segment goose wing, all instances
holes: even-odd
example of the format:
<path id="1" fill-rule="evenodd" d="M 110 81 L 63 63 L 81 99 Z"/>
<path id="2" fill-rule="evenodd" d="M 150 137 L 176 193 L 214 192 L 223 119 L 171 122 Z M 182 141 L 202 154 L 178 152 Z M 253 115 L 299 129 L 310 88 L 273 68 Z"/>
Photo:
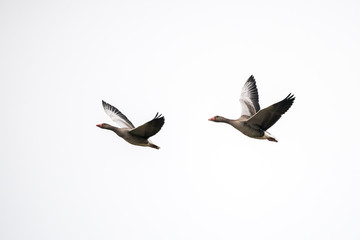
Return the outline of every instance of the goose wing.
<path id="1" fill-rule="evenodd" d="M 293 94 L 289 94 L 286 98 L 281 101 L 259 111 L 253 116 L 248 120 L 248 124 L 252 125 L 256 127 L 260 128 L 265 131 L 276 123 L 280 118 L 292 105 L 295 99 L 294 95 Z"/>
<path id="2" fill-rule="evenodd" d="M 258 92 L 255 79 L 253 75 L 251 75 L 247 81 L 245 83 L 242 89 L 241 95 L 239 100 L 242 108 L 241 116 L 245 116 L 250 117 L 260 110 Z"/>
<path id="3" fill-rule="evenodd" d="M 148 138 L 154 135 L 159 132 L 162 127 L 164 123 L 164 117 L 160 114 L 159 116 L 158 112 L 155 117 L 150 121 L 138 127 L 131 130 L 130 133 L 134 135 L 142 137 L 147 139 Z"/>
<path id="4" fill-rule="evenodd" d="M 128 128 L 132 129 L 135 128 L 134 126 L 127 117 L 123 114 L 115 107 L 109 104 L 104 101 L 102 101 L 102 104 L 105 111 L 107 115 L 109 115 L 110 118 L 122 128 Z"/>

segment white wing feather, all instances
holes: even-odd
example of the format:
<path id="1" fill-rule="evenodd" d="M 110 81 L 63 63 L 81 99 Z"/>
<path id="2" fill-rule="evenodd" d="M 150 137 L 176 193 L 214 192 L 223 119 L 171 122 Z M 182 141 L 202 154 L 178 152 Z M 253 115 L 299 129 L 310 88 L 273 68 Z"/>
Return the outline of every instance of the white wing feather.
<path id="1" fill-rule="evenodd" d="M 249 79 L 247 80 L 242 89 L 241 95 L 239 100 L 242 108 L 242 111 L 241 115 L 250 117 L 260 110 L 260 108 L 258 100 L 258 91 L 257 89 L 255 80 L 253 76 L 251 75 Z"/>
<path id="2" fill-rule="evenodd" d="M 119 127 L 124 128 L 128 128 L 132 129 L 135 128 L 133 124 L 129 121 L 125 115 L 120 112 L 117 108 L 109 104 L 104 101 L 102 101 L 103 107 L 105 111 L 105 112 Z"/>

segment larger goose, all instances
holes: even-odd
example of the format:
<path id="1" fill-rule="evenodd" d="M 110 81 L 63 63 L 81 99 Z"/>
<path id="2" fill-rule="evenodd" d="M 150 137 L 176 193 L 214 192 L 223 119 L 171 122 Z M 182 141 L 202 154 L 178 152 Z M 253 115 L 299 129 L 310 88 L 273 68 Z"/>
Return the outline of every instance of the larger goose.
<path id="1" fill-rule="evenodd" d="M 245 135 L 252 138 L 261 139 L 268 139 L 266 140 L 277 142 L 277 141 L 267 130 L 277 122 L 280 118 L 292 105 L 295 99 L 294 95 L 290 94 L 283 100 L 268 107 L 260 110 L 260 106 L 258 100 L 258 92 L 255 80 L 252 74 L 242 87 L 242 92 L 239 100 L 242 108 L 241 116 L 239 119 L 233 120 L 225 118 L 226 117 L 217 116 L 210 118 L 209 121 L 219 122 L 223 122 L 229 124 L 241 132 Z"/>
<path id="2" fill-rule="evenodd" d="M 150 121 L 140 126 L 135 128 L 134 126 L 125 115 L 120 112 L 117 108 L 103 101 L 102 102 L 103 107 L 107 115 L 116 123 L 120 126 L 120 128 L 112 126 L 108 124 L 104 123 L 96 125 L 101 128 L 110 130 L 114 132 L 119 136 L 131 144 L 141 146 L 146 146 L 158 149 L 160 148 L 147 139 L 159 132 L 162 127 L 164 123 L 164 117 L 157 113 L 155 117 Z"/>

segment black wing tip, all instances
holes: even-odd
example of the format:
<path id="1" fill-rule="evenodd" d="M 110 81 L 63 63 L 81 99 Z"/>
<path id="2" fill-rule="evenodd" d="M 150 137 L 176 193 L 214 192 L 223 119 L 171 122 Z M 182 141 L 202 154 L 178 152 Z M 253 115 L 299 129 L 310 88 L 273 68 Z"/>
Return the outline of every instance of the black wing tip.
<path id="1" fill-rule="evenodd" d="M 164 124 L 165 120 L 165 118 L 162 114 L 156 113 L 156 114 L 153 120 L 157 122 L 159 125 L 160 123 L 160 130 Z"/>
<path id="2" fill-rule="evenodd" d="M 104 109 L 107 110 L 109 110 L 113 112 L 123 118 L 126 117 L 126 116 L 121 113 L 117 108 L 108 103 L 103 100 L 102 99 L 102 104 Z"/>
<path id="3" fill-rule="evenodd" d="M 256 81 L 253 75 L 251 75 L 245 83 L 244 85 L 246 85 L 252 88 L 255 87 L 257 89 L 256 85 Z"/>
<path id="4" fill-rule="evenodd" d="M 155 119 L 164 119 L 164 116 L 161 114 L 160 114 L 157 112 L 154 118 Z"/>
<path id="5" fill-rule="evenodd" d="M 102 104 L 104 109 L 110 109 L 108 110 L 114 111 L 115 109 L 115 112 L 118 111 L 115 107 L 108 103 L 103 100 L 102 99 Z"/>
<path id="6" fill-rule="evenodd" d="M 289 93 L 285 99 L 285 100 L 289 100 L 293 102 L 294 102 L 294 101 L 296 97 L 293 95 L 295 94 Z"/>
<path id="7" fill-rule="evenodd" d="M 286 109 L 284 113 L 293 105 L 295 98 L 294 94 L 290 93 L 282 102 L 289 107 Z"/>

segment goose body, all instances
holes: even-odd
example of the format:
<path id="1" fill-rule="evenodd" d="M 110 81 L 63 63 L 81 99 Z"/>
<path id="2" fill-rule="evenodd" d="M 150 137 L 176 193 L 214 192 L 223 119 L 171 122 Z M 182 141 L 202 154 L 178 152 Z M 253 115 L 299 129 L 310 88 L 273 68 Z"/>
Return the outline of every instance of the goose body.
<path id="1" fill-rule="evenodd" d="M 104 123 L 96 125 L 100 128 L 106 129 L 115 132 L 118 136 L 122 138 L 129 143 L 134 145 L 141 146 L 147 146 L 157 149 L 161 148 L 151 142 L 148 138 L 149 138 L 159 132 L 162 127 L 164 123 L 164 117 L 158 114 L 154 118 L 148 122 L 136 128 L 125 115 L 121 113 L 118 109 L 102 100 L 102 104 L 105 111 L 113 121 L 117 123 L 121 127 L 116 127 L 109 124 Z"/>
<path id="2" fill-rule="evenodd" d="M 247 136 L 252 138 L 261 139 L 268 139 L 266 140 L 277 142 L 277 141 L 267 130 L 276 123 L 285 112 L 290 108 L 293 103 L 295 99 L 294 95 L 290 94 L 283 100 L 268 107 L 261 110 L 258 100 L 258 92 L 255 79 L 252 75 L 245 83 L 242 89 L 242 92 L 239 100 L 242 107 L 242 112 L 240 118 L 234 120 L 230 119 L 220 116 L 216 116 L 209 119 L 210 121 L 227 123 Z"/>

